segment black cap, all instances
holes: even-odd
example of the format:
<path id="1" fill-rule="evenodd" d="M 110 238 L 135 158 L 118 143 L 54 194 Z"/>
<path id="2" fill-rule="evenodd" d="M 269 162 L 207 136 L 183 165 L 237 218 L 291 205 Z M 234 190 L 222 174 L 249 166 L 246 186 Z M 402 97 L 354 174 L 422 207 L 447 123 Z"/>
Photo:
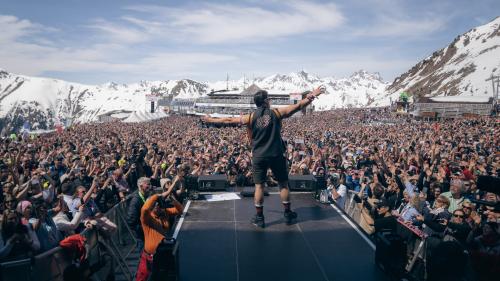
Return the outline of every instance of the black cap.
<path id="1" fill-rule="evenodd" d="M 388 207 L 390 210 L 390 203 L 387 199 L 383 198 L 379 200 L 376 205 L 378 207 L 376 208 Z"/>
<path id="2" fill-rule="evenodd" d="M 262 107 L 260 106 L 264 105 L 265 101 L 268 97 L 268 95 L 267 91 L 263 90 L 258 90 L 254 95 L 254 102 L 257 107 Z"/>
<path id="3" fill-rule="evenodd" d="M 157 206 L 160 208 L 164 209 L 165 208 L 169 208 L 173 207 L 173 204 L 170 198 L 165 198 L 161 196 L 159 196 L 155 204 Z"/>

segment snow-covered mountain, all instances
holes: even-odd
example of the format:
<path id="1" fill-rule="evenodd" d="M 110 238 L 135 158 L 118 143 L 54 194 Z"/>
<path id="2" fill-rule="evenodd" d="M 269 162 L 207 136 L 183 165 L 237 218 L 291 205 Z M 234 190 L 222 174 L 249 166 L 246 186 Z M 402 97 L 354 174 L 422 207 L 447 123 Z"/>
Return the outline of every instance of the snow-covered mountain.
<path id="1" fill-rule="evenodd" d="M 70 119 L 80 122 L 95 121 L 100 114 L 130 112 L 146 108 L 145 94 L 155 93 L 164 96 L 172 95 L 176 97 L 197 97 L 207 92 L 207 85 L 190 80 L 144 81 L 132 84 L 122 84 L 110 83 L 94 86 L 68 82 L 54 79 L 22 76 L 13 74 L 0 70 L 0 120 L 0 128 L 9 125 L 16 128 L 21 127 L 25 120 L 29 120 L 33 129 L 51 129 L 56 121 Z"/>
<path id="2" fill-rule="evenodd" d="M 384 82 L 378 73 L 369 73 L 363 70 L 360 70 L 349 77 L 338 79 L 331 77 L 320 78 L 304 71 L 287 74 L 289 75 L 276 74 L 266 77 L 247 80 L 243 78 L 235 81 L 221 81 L 209 84 L 212 89 L 219 89 L 242 90 L 249 85 L 254 84 L 267 91 L 274 94 L 281 94 L 297 93 L 315 88 L 321 85 L 326 86 L 326 94 L 321 96 L 314 104 L 317 110 L 325 110 L 334 108 L 355 107 L 375 106 L 388 105 L 380 103 L 374 101 L 383 97 L 388 83 Z"/>
<path id="3" fill-rule="evenodd" d="M 356 107 L 381 105 L 372 101 L 382 96 L 387 85 L 377 73 L 373 74 L 365 71 L 359 71 L 347 78 L 337 79 L 331 77 L 319 78 L 304 71 L 284 75 L 278 74 L 266 77 L 249 80 L 243 78 L 234 81 L 200 82 L 189 80 L 143 81 L 132 84 L 123 84 L 109 83 L 102 85 L 86 85 L 47 78 L 31 77 L 13 74 L 0 70 L 0 127 L 11 126 L 17 128 L 21 127 L 25 120 L 30 121 L 33 129 L 48 129 L 53 127 L 55 121 L 69 119 L 80 122 L 96 121 L 99 115 L 113 113 L 124 113 L 146 108 L 146 102 L 145 95 L 153 93 L 158 94 L 164 97 L 169 96 L 176 98 L 195 98 L 205 95 L 212 90 L 222 90 L 229 86 L 231 90 L 241 91 L 253 83 L 273 94 L 301 92 L 322 85 L 327 86 L 327 93 L 314 103 L 319 110 L 342 107 Z"/>
<path id="4" fill-rule="evenodd" d="M 500 16 L 484 25 L 475 28 L 455 38 L 451 44 L 437 51 L 414 66 L 410 70 L 398 77 L 394 81 L 387 89 L 388 94 L 384 99 L 397 97 L 401 91 L 407 91 L 410 95 L 421 96 L 444 96 L 449 95 L 488 96 L 492 95 L 491 81 L 487 82 L 485 80 L 493 75 L 500 75 Z"/>

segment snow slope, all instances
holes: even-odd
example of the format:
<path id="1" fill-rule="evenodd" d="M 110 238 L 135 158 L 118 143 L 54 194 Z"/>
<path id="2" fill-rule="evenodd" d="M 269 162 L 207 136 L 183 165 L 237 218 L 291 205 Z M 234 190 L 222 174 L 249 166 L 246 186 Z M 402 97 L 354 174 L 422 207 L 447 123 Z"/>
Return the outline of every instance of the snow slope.
<path id="1" fill-rule="evenodd" d="M 475 28 L 457 37 L 447 46 L 437 51 L 417 64 L 408 71 L 395 79 L 393 83 L 388 87 L 388 94 L 384 97 L 383 101 L 390 97 L 394 98 L 398 96 L 401 91 L 406 91 L 415 96 L 440 96 L 459 95 L 480 96 L 485 95 L 492 96 L 492 86 L 491 81 L 484 81 L 494 75 L 500 75 L 500 16 L 488 23 Z"/>

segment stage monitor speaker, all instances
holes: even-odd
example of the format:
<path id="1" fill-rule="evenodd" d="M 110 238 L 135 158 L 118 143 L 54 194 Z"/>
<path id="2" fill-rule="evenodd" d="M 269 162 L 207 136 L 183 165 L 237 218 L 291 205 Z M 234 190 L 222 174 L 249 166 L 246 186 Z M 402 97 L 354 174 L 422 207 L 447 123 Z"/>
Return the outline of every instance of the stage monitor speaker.
<path id="1" fill-rule="evenodd" d="M 295 191 L 314 191 L 316 188 L 316 180 L 314 176 L 312 175 L 290 175 L 289 178 L 289 186 L 290 190 Z"/>
<path id="2" fill-rule="evenodd" d="M 227 176 L 225 175 L 202 175 L 198 177 L 198 190 L 201 191 L 213 191 L 226 190 L 228 186 Z"/>

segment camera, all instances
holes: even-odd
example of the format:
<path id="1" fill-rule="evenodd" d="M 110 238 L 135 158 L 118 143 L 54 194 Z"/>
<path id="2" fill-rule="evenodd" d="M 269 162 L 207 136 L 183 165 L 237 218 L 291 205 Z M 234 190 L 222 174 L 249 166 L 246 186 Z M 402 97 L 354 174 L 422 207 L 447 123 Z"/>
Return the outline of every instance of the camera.
<path id="1" fill-rule="evenodd" d="M 362 203 L 364 208 L 371 212 L 373 208 L 373 206 L 368 202 L 368 198 L 363 198 L 363 199 L 356 194 L 355 194 L 353 198 L 353 200 L 357 203 Z"/>
<path id="2" fill-rule="evenodd" d="M 478 189 L 482 192 L 488 192 L 493 193 L 497 195 L 500 195 L 500 179 L 499 177 L 489 176 L 478 176 L 477 185 Z M 495 211 L 496 212 L 500 211 L 500 202 L 493 202 L 482 200 L 470 199 L 471 202 L 478 205 L 482 205 L 492 207 Z"/>
<path id="3" fill-rule="evenodd" d="M 370 203 L 369 203 L 367 198 L 364 198 L 363 201 L 363 207 L 364 207 L 370 212 L 372 211 L 373 207 Z"/>

